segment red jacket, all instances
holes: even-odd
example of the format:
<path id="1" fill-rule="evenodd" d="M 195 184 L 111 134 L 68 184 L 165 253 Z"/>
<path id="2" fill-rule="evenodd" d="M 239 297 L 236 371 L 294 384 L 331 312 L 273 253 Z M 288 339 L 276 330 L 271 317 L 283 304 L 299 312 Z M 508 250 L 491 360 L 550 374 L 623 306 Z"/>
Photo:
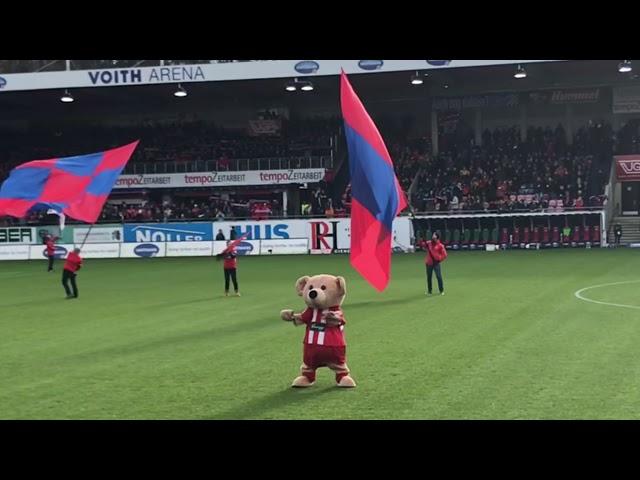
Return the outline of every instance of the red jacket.
<path id="1" fill-rule="evenodd" d="M 67 257 L 65 262 L 64 269 L 72 272 L 76 272 L 80 268 L 82 264 L 82 258 L 77 254 L 73 252 L 70 252 Z"/>
<path id="2" fill-rule="evenodd" d="M 233 269 L 237 269 L 237 254 L 235 248 L 230 249 L 226 249 L 223 253 L 224 264 L 223 268 L 226 270 Z"/>
<path id="3" fill-rule="evenodd" d="M 430 266 L 433 266 L 434 262 L 439 263 L 443 261 L 447 258 L 447 253 L 445 248 L 443 244 L 438 240 L 435 244 L 433 241 L 428 241 L 426 246 L 427 250 L 427 254 L 425 259 L 425 263 Z"/>
<path id="4" fill-rule="evenodd" d="M 46 241 L 46 245 L 47 255 L 49 256 L 53 256 L 55 252 L 55 241 L 59 238 L 57 237 L 48 237 Z"/>

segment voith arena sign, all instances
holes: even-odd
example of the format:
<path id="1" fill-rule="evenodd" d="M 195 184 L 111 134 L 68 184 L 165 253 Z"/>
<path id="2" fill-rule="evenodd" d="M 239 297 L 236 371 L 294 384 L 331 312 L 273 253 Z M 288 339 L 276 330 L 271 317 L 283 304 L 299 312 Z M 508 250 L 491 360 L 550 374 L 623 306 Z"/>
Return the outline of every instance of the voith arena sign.
<path id="1" fill-rule="evenodd" d="M 559 60 L 356 60 L 293 60 L 264 60 L 245 62 L 216 63 L 187 65 L 165 65 L 138 67 L 59 71 L 4 74 L 0 75 L 0 94 L 10 91 L 19 91 L 30 90 L 105 87 L 140 85 L 242 80 L 259 79 L 289 78 L 298 76 L 339 75 L 343 70 L 348 74 L 365 74 L 375 72 L 392 72 L 490 66 L 491 65 L 528 64 L 534 62 L 555 62 Z"/>
<path id="2" fill-rule="evenodd" d="M 87 71 L 91 85 L 97 86 L 112 85 L 141 84 L 168 83 L 194 81 L 205 81 L 206 79 L 203 69 L 199 66 L 173 66 L 169 67 L 140 68 Z"/>
<path id="3" fill-rule="evenodd" d="M 618 180 L 625 181 L 640 181 L 640 155 L 624 155 L 622 156 L 615 156 L 617 176 Z"/>
<path id="4" fill-rule="evenodd" d="M 316 169 L 275 170 L 207 172 L 202 172 L 171 174 L 155 174 L 121 175 L 117 180 L 114 188 L 121 189 L 152 188 L 219 187 L 247 186 L 252 185 L 269 185 L 317 183 L 324 179 L 326 173 L 325 169 Z"/>

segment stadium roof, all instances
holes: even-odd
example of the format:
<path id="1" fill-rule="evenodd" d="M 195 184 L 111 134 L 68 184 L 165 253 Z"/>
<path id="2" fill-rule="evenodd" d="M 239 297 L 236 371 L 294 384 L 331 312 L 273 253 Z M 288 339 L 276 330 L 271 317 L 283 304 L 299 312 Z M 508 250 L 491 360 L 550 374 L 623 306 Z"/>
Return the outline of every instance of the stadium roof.
<path id="1" fill-rule="evenodd" d="M 337 106 L 339 88 L 337 75 L 305 78 L 312 81 L 315 88 L 312 92 L 288 92 L 284 89 L 286 78 L 216 82 L 182 83 L 190 95 L 184 99 L 177 99 L 172 95 L 176 88 L 174 84 L 74 89 L 73 94 L 76 100 L 72 105 L 62 105 L 59 100 L 62 89 L 21 92 L 5 92 L 0 95 L 0 112 L 13 117 L 60 112 L 70 106 L 74 112 L 93 111 L 97 108 L 112 111 L 124 110 L 135 107 L 145 108 L 176 105 L 176 102 L 197 102 L 215 108 L 255 108 L 275 106 Z M 515 65 L 508 65 L 425 71 L 424 84 L 415 86 L 410 83 L 411 72 L 396 72 L 356 75 L 352 77 L 353 86 L 364 101 L 383 102 L 403 100 L 423 101 L 429 97 L 450 96 L 497 92 L 532 91 L 542 89 L 629 85 L 640 84 L 637 72 L 619 73 L 617 69 L 618 60 L 592 60 L 526 64 L 527 78 L 514 79 Z"/>

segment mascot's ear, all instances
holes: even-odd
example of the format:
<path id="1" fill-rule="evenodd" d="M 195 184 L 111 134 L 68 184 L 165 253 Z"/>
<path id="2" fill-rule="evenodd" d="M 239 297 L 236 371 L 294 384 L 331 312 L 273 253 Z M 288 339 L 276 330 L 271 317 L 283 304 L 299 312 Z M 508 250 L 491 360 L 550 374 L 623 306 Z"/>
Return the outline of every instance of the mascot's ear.
<path id="1" fill-rule="evenodd" d="M 338 286 L 338 290 L 342 296 L 346 294 L 346 282 L 344 278 L 340 276 L 339 276 L 335 278 Z"/>
<path id="2" fill-rule="evenodd" d="M 310 278 L 309 276 L 304 276 L 299 278 L 296 282 L 296 286 L 295 287 L 297 292 L 299 296 L 302 296 L 302 293 L 306 285 Z"/>

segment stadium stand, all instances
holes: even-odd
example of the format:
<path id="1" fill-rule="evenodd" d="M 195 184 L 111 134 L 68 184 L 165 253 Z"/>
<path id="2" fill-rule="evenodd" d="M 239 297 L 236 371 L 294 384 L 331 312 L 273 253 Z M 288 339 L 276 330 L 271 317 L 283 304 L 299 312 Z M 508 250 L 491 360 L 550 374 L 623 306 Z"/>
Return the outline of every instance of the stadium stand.
<path id="1" fill-rule="evenodd" d="M 556 208 L 560 205 L 579 209 L 588 206 L 601 206 L 604 200 L 603 195 L 610 167 L 613 136 L 608 125 L 590 126 L 584 127 L 577 131 L 572 146 L 565 145 L 563 127 L 559 124 L 555 131 L 550 128 L 530 128 L 525 142 L 521 141 L 516 127 L 483 132 L 483 146 L 450 144 L 450 149 L 431 159 L 425 159 L 427 165 L 418 173 L 417 186 L 411 198 L 417 211 L 518 211 Z"/>

